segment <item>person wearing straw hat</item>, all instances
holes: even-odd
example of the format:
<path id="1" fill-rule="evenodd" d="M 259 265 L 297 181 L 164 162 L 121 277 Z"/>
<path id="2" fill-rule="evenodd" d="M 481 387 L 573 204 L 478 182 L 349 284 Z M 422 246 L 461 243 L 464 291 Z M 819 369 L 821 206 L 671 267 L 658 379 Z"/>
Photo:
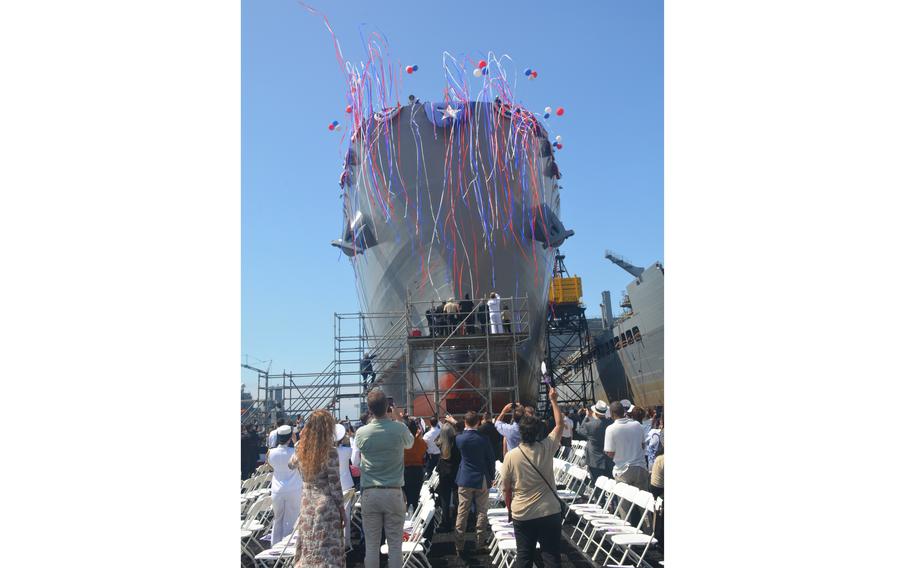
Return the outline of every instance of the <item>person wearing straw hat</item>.
<path id="1" fill-rule="evenodd" d="M 590 415 L 586 409 L 582 411 L 585 417 L 581 424 L 576 429 L 576 433 L 580 439 L 588 441 L 585 450 L 587 467 L 593 483 L 600 476 L 612 477 L 613 460 L 604 454 L 603 448 L 605 431 L 612 422 L 607 416 L 609 412 L 609 408 L 606 402 L 599 399 L 590 409 Z"/>

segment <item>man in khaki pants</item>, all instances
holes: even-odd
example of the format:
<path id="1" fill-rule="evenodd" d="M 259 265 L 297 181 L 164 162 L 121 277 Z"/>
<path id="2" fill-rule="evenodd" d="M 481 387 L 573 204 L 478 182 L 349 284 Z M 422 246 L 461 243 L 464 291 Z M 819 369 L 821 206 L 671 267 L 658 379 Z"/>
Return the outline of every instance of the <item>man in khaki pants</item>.
<path id="1" fill-rule="evenodd" d="M 459 486 L 459 503 L 456 524 L 456 549 L 459 555 L 463 555 L 468 516 L 473 502 L 476 512 L 476 539 L 478 548 L 483 544 L 483 533 L 487 527 L 488 490 L 492 484 L 495 473 L 495 463 L 492 447 L 488 439 L 477 431 L 481 416 L 470 410 L 465 416 L 465 431 L 456 437 L 456 444 L 461 454 L 461 461 L 455 483 Z M 452 423 L 456 423 L 454 419 L 447 415 L 446 419 Z"/>
<path id="2" fill-rule="evenodd" d="M 389 548 L 388 568 L 402 568 L 402 540 L 406 510 L 402 488 L 404 484 L 404 470 L 403 451 L 413 445 L 415 440 L 398 415 L 393 421 L 393 412 L 383 391 L 376 389 L 368 394 L 367 403 L 374 420 L 360 428 L 355 435 L 355 445 L 357 449 L 352 461 L 361 468 L 362 514 L 366 546 L 364 568 L 379 568 L 381 537 L 384 528 Z"/>

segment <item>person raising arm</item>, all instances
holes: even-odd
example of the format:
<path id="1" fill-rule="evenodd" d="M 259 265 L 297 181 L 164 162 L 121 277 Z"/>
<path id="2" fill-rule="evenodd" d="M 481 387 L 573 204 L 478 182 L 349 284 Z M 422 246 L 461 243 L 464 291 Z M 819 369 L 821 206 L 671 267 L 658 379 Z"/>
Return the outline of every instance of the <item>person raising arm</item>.
<path id="1" fill-rule="evenodd" d="M 563 417 L 558 405 L 557 392 L 555 388 L 549 388 L 548 392 L 548 396 L 554 415 L 555 425 L 550 434 L 549 438 L 556 440 L 560 439 L 563 427 Z M 513 488 L 511 483 L 504 479 L 503 484 L 503 492 L 510 523 L 512 520 L 512 506 Z"/>
<path id="2" fill-rule="evenodd" d="M 523 414 L 520 404 L 514 403 L 508 403 L 503 408 L 501 412 L 494 422 L 495 429 L 502 435 L 505 440 L 506 446 L 506 452 L 517 446 L 520 442 L 519 425 L 518 423 Z M 510 424 L 503 421 L 508 411 L 512 411 L 512 420 Z"/>
<path id="3" fill-rule="evenodd" d="M 540 440 L 541 418 L 529 414 L 522 418 L 520 424 L 521 443 L 504 457 L 501 472 L 501 483 L 509 518 L 514 528 L 517 557 L 515 563 L 515 568 L 531 568 L 534 563 L 535 550 L 539 546 L 545 568 L 560 568 L 560 531 L 563 504 L 555 491 L 556 483 L 553 471 L 554 454 L 559 449 L 563 426 L 563 415 L 557 404 L 557 391 L 550 387 L 548 394 L 554 416 L 555 425 L 549 435 Z"/>
<path id="4" fill-rule="evenodd" d="M 498 422 L 502 422 L 504 419 L 507 413 L 508 412 L 512 409 L 513 403 L 509 402 L 511 403 L 508 403 L 503 407 L 501 412 L 498 416 L 495 421 Z"/>
<path id="5" fill-rule="evenodd" d="M 549 387 L 548 396 L 553 410 L 555 425 L 550 436 L 559 440 L 561 437 L 564 426 L 564 416 L 560 408 L 557 403 L 557 393 L 555 388 Z"/>

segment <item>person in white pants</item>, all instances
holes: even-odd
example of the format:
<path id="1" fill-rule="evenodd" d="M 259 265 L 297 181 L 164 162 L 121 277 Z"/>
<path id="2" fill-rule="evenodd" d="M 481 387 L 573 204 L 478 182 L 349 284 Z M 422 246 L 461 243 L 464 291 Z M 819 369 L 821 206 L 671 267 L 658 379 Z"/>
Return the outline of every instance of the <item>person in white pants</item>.
<path id="1" fill-rule="evenodd" d="M 291 460 L 296 452 L 291 444 L 292 428 L 287 425 L 277 428 L 277 446 L 269 450 L 266 460 L 273 469 L 271 485 L 272 507 L 274 516 L 271 536 L 273 545 L 292 533 L 300 513 L 302 489 L 303 483 L 297 468 L 292 466 Z"/>
<path id="2" fill-rule="evenodd" d="M 498 294 L 492 291 L 490 298 L 487 302 L 490 322 L 490 332 L 493 334 L 503 333 L 502 313 L 501 312 L 500 299 Z"/>
<path id="3" fill-rule="evenodd" d="M 353 504 L 353 500 L 355 489 L 350 467 L 351 466 L 352 448 L 350 444 L 345 445 L 346 439 L 346 431 L 344 426 L 336 423 L 335 428 L 335 438 L 337 446 L 337 451 L 339 459 L 339 466 L 340 482 L 344 500 L 344 512 L 345 516 L 344 535 L 345 548 L 351 548 L 351 511 Z"/>

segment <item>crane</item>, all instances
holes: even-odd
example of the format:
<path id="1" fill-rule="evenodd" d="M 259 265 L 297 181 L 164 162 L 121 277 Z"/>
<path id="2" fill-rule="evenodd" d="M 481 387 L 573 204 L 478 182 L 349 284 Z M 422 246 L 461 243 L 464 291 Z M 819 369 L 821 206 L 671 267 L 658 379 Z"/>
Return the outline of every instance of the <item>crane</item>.
<path id="1" fill-rule="evenodd" d="M 636 278 L 640 277 L 644 271 L 644 268 L 633 265 L 624 258 L 611 251 L 608 248 L 605 252 L 605 258 L 609 260 Z"/>

